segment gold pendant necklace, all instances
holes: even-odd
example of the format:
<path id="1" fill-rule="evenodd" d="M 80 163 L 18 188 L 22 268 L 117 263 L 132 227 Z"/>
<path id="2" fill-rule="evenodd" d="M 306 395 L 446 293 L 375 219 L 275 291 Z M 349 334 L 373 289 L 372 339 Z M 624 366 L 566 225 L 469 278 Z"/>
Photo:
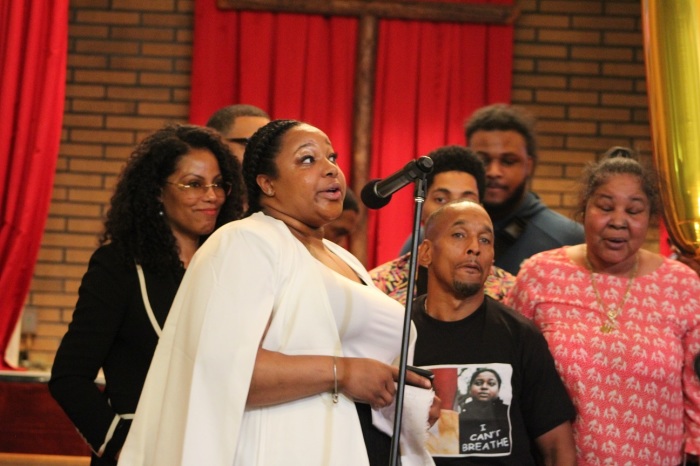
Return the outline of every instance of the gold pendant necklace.
<path id="1" fill-rule="evenodd" d="M 591 285 L 596 297 L 597 302 L 606 319 L 600 328 L 601 332 L 606 334 L 616 330 L 618 325 L 617 318 L 622 312 L 623 308 L 631 293 L 631 289 L 637 274 L 638 268 L 639 256 L 635 254 L 635 262 L 627 283 L 625 291 L 619 305 L 612 304 L 610 307 L 606 307 L 596 286 L 594 275 L 594 270 L 588 258 L 586 249 L 584 253 L 584 260 L 590 274 Z"/>

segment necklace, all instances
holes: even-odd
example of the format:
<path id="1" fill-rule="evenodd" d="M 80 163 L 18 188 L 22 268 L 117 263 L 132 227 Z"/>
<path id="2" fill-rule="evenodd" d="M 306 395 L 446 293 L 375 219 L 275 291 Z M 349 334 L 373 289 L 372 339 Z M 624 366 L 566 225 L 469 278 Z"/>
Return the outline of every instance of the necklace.
<path id="1" fill-rule="evenodd" d="M 636 277 L 638 269 L 639 256 L 635 254 L 635 262 L 629 277 L 625 291 L 619 304 L 612 304 L 608 307 L 606 307 L 597 288 L 594 276 L 594 270 L 588 258 L 586 249 L 584 256 L 584 260 L 590 274 L 591 285 L 595 294 L 597 302 L 606 319 L 600 328 L 601 332 L 606 334 L 616 330 L 618 325 L 617 318 L 622 312 L 624 306 L 630 295 L 632 286 Z"/>

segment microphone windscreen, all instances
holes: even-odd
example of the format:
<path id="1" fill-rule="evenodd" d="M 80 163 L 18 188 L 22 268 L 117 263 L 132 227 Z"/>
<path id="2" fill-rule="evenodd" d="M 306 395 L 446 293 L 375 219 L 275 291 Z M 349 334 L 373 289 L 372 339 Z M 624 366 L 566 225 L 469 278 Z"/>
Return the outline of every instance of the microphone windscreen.
<path id="1" fill-rule="evenodd" d="M 368 208 L 373 209 L 378 209 L 383 207 L 387 205 L 391 200 L 391 196 L 383 198 L 379 196 L 376 192 L 375 187 L 379 183 L 380 179 L 376 179 L 371 181 L 365 185 L 361 192 L 361 200 Z"/>

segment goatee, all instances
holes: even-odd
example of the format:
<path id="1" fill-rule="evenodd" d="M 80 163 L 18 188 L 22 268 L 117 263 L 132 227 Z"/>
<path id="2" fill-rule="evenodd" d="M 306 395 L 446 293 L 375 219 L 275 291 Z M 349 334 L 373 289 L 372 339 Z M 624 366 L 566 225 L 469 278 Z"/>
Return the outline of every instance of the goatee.
<path id="1" fill-rule="evenodd" d="M 453 283 L 453 289 L 458 299 L 463 299 L 471 297 L 477 294 L 481 289 L 482 285 L 478 283 L 468 283 L 460 282 L 455 280 Z"/>

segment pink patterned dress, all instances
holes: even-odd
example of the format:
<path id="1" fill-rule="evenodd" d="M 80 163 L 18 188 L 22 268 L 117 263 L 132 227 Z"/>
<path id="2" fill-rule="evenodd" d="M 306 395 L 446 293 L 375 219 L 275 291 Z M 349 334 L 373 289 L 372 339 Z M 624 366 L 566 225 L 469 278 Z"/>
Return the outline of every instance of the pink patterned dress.
<path id="1" fill-rule="evenodd" d="M 695 454 L 700 450 L 700 384 L 693 368 L 694 357 L 700 350 L 700 280 L 695 272 L 683 264 L 666 259 L 656 271 L 636 278 L 617 321 L 617 329 L 605 334 L 600 328 L 606 320 L 591 283 L 591 272 L 569 260 L 565 247 L 535 255 L 524 263 L 505 302 L 536 322 L 547 340 L 558 370 L 577 409 L 574 429 L 579 465 L 679 465 L 684 451 Z M 628 279 L 605 274 L 593 274 L 602 301 L 607 305 L 620 303 L 628 285 Z"/>

